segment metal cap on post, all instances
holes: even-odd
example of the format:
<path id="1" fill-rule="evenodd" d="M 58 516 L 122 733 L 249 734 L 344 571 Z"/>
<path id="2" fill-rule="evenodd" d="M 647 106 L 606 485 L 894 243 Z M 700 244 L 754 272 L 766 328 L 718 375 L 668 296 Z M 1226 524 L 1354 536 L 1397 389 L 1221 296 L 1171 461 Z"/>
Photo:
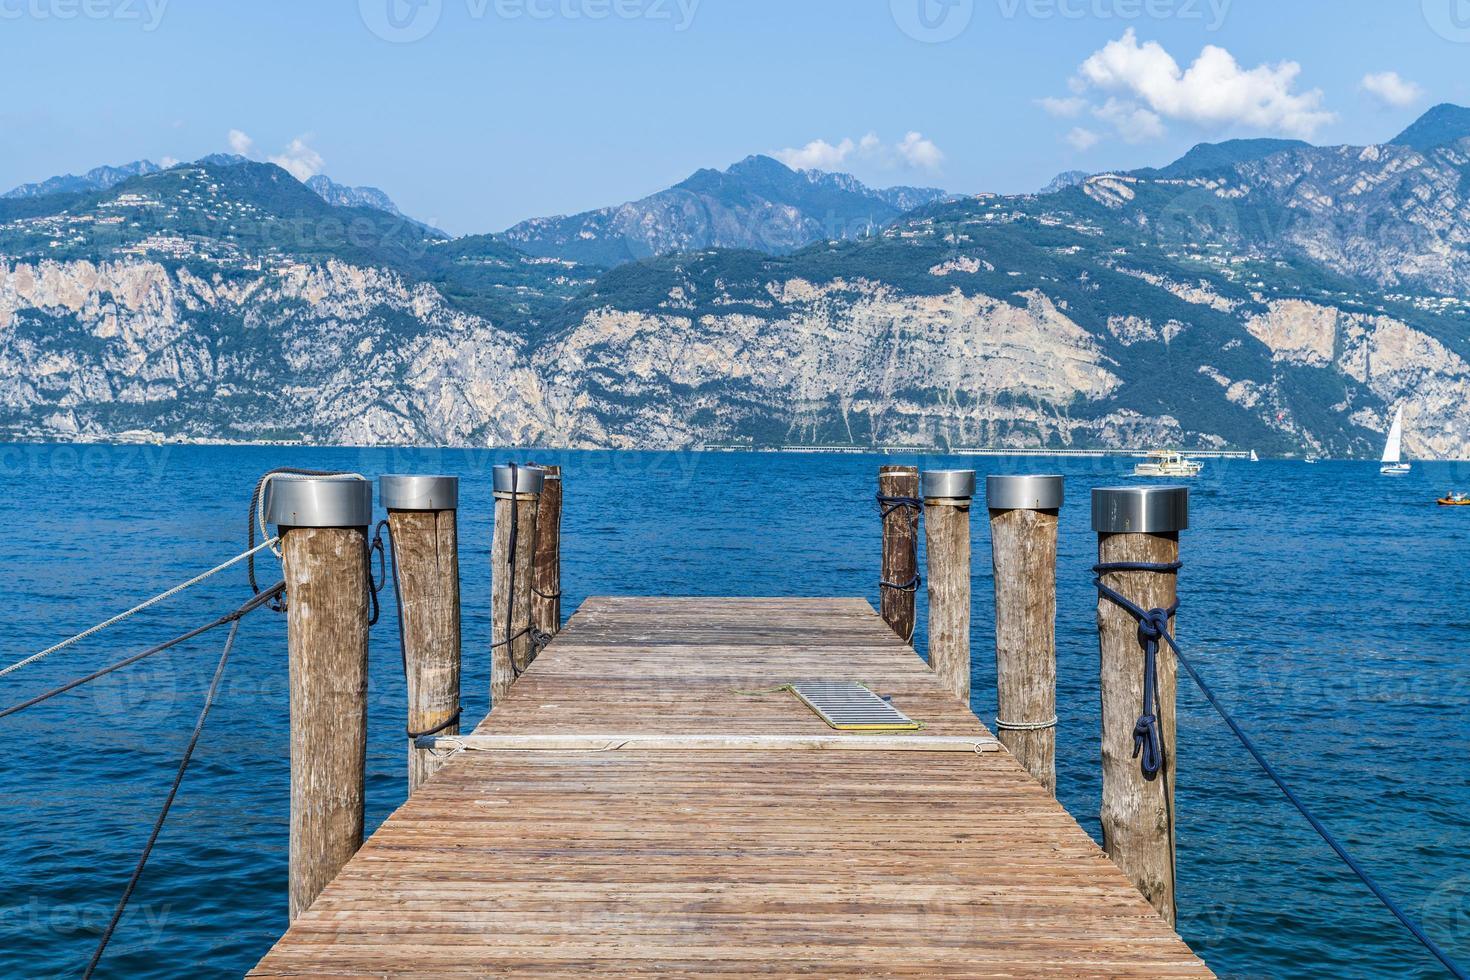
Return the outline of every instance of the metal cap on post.
<path id="1" fill-rule="evenodd" d="M 381 506 L 386 510 L 415 510 L 428 511 L 457 510 L 459 479 L 453 476 L 427 476 L 390 474 L 381 476 L 379 480 L 379 495 Z"/>
<path id="2" fill-rule="evenodd" d="M 974 470 L 926 470 L 921 475 L 921 496 L 927 500 L 960 500 L 967 501 L 973 498 L 976 485 L 976 476 Z"/>
<path id="3" fill-rule="evenodd" d="M 272 479 L 267 485 L 265 513 L 267 523 L 279 526 L 309 528 L 350 527 L 365 527 L 372 523 L 373 503 L 372 484 L 366 480 L 342 477 Z"/>
<path id="4" fill-rule="evenodd" d="M 1092 523 L 1094 531 L 1102 534 L 1125 533 L 1163 534 L 1179 532 L 1188 529 L 1189 490 L 1186 486 L 1096 487 L 1092 492 Z"/>
<path id="5" fill-rule="evenodd" d="M 496 465 L 493 469 L 493 491 L 498 494 L 538 494 L 543 490 L 546 473 L 541 467 L 529 466 Z"/>
<path id="6" fill-rule="evenodd" d="M 1060 475 L 993 475 L 986 478 L 987 507 L 991 510 L 1058 510 L 1062 507 L 1064 494 L 1064 478 Z"/>

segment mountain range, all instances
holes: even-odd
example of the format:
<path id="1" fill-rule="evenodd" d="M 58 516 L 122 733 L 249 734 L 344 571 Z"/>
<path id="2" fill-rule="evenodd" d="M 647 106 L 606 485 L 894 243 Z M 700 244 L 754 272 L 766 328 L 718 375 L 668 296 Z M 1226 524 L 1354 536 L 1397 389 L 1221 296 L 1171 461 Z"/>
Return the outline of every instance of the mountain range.
<path id="1" fill-rule="evenodd" d="M 773 253 L 790 252 L 819 241 L 860 237 L 873 234 L 903 213 L 947 196 L 934 188 L 898 187 L 874 190 L 849 175 L 810 170 L 793 171 L 773 158 L 756 154 L 722 171 L 703 169 L 670 188 L 633 202 L 572 215 L 532 219 L 516 225 L 497 236 L 503 241 L 532 255 L 557 257 L 607 267 L 664 254 L 712 248 L 750 249 Z"/>
<path id="2" fill-rule="evenodd" d="M 451 239 L 399 214 L 385 196 L 303 184 L 273 165 L 223 157 L 127 174 L 61 178 L 0 199 L 0 427 L 11 439 L 108 438 L 636 447 L 784 444 L 1053 447 L 1184 445 L 1352 455 L 1375 452 L 1395 406 L 1403 406 L 1411 456 L 1470 457 L 1470 111 L 1441 105 L 1386 144 L 1342 148 L 1263 139 L 1201 145 L 1165 167 L 1069 177 L 1044 194 L 953 196 L 927 189 L 870 190 L 849 176 L 795 170 L 756 156 L 623 206 L 523 223 L 502 233 Z"/>

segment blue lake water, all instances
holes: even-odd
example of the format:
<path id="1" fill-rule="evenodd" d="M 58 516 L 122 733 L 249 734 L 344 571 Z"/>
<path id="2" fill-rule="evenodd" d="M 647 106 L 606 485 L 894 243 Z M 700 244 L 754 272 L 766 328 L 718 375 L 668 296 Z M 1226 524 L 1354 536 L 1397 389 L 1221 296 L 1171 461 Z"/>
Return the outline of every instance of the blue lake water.
<path id="1" fill-rule="evenodd" d="M 1434 507 L 1443 490 L 1470 487 L 1470 465 L 1418 463 L 1408 478 L 1380 478 L 1374 463 L 1214 462 L 1194 481 L 1192 527 L 1184 536 L 1179 635 L 1199 667 L 1319 814 L 1451 953 L 1470 961 L 1470 508 Z M 1065 472 L 1068 480 L 1059 551 L 1059 799 L 1096 839 L 1099 835 L 1099 712 L 1088 488 L 1121 482 L 1132 461 L 763 454 L 517 453 L 565 467 L 563 579 L 568 613 L 590 594 L 876 595 L 879 524 L 873 500 L 878 465 L 903 462 L 1001 472 Z M 259 473 L 279 465 L 381 472 L 442 472 L 460 474 L 466 720 L 478 720 L 488 708 L 490 465 L 511 459 L 507 452 L 269 448 L 0 446 L 4 656 L 8 664 L 243 550 L 248 496 Z M 141 848 L 196 716 L 224 635 L 219 632 L 0 722 L 0 834 L 6 842 L 0 903 L 0 975 L 75 975 L 85 964 Z M 1186 679 L 1181 678 L 1178 805 L 1180 932 L 1219 974 L 1241 977 L 1435 977 L 1443 974 L 1289 808 Z M 288 732 L 284 622 L 267 611 L 245 621 L 223 691 L 173 813 L 100 974 L 107 976 L 235 976 L 250 968 L 286 927 Z M 244 600 L 244 571 L 239 567 L 102 635 L 0 680 L 0 708 L 218 615 Z M 374 828 L 405 796 L 402 677 L 392 603 L 386 592 L 384 617 L 372 634 L 368 825 Z M 984 720 L 994 718 L 993 616 L 987 527 L 975 512 L 973 706 Z"/>

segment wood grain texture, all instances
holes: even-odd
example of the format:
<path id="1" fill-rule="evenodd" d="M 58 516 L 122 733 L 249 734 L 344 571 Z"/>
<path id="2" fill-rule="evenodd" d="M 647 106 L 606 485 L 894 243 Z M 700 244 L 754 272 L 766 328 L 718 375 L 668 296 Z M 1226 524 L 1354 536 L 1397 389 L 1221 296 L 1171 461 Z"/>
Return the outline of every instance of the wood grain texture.
<path id="1" fill-rule="evenodd" d="M 918 545 L 919 509 L 900 506 L 892 511 L 882 520 L 881 581 L 899 585 L 913 581 L 918 571 Z M 900 638 L 912 643 L 916 620 L 916 589 L 903 589 L 891 586 L 880 586 L 880 612 L 882 617 Z M 917 498 L 919 491 L 919 470 L 912 466 L 882 466 L 879 472 L 879 496 Z"/>
<path id="2" fill-rule="evenodd" d="M 282 528 L 281 543 L 286 590 L 290 701 L 291 789 L 289 847 L 288 915 L 293 920 L 306 909 L 358 849 L 363 839 L 367 709 L 368 624 L 366 528 Z"/>
<path id="3" fill-rule="evenodd" d="M 344 871 L 259 964 L 254 975 L 278 977 L 560 975 L 1052 977 L 1098 976 L 1207 977 L 1209 973 L 1065 811 L 1006 753 L 648 751 L 477 751 L 458 754 L 387 820 Z M 853 599 L 594 599 L 587 601 L 476 733 L 689 732 L 818 735 L 832 731 L 779 685 L 806 678 L 862 679 L 938 736 L 985 736 L 986 731 L 864 601 Z"/>
<path id="4" fill-rule="evenodd" d="M 925 500 L 924 514 L 928 591 L 928 641 L 929 663 L 945 687 L 967 706 L 970 697 L 972 553 L 969 502 Z"/>
<path id="5" fill-rule="evenodd" d="M 560 465 L 543 466 L 547 476 L 537 507 L 535 546 L 532 562 L 532 621 L 537 629 L 553 637 L 561 630 L 561 611 L 560 536 L 563 489 Z"/>
<path id="6" fill-rule="evenodd" d="M 1145 779 L 1134 755 L 1133 731 L 1142 711 L 1144 654 L 1139 644 L 1137 622 L 1118 606 L 1100 597 L 1097 610 L 1099 632 L 1103 783 L 1101 819 L 1105 850 L 1170 924 L 1175 922 L 1175 852 L 1174 827 L 1177 661 L 1163 642 L 1157 656 L 1157 715 L 1163 751 L 1162 770 L 1153 780 Z M 1172 562 L 1178 559 L 1178 534 L 1107 534 L 1099 536 L 1099 562 Z M 1104 582 L 1144 609 L 1171 607 L 1176 597 L 1176 576 L 1150 572 L 1109 573 Z M 1168 629 L 1172 635 L 1175 623 L 1171 617 Z"/>
<path id="7" fill-rule="evenodd" d="M 1056 654 L 1055 637 L 1058 512 L 1010 509 L 989 511 L 994 579 L 998 719 L 1015 724 L 1040 724 L 1056 718 Z M 997 736 L 1023 765 L 1054 797 L 1056 792 L 1056 727 L 1027 730 L 1008 729 L 997 723 Z"/>
<path id="8" fill-rule="evenodd" d="M 460 597 L 456 512 L 452 510 L 434 511 L 390 511 L 389 520 L 398 578 L 397 593 L 407 685 L 407 732 L 434 731 L 454 717 L 460 707 L 461 647 Z M 440 766 L 441 760 L 425 749 L 416 748 L 410 740 L 408 747 L 409 792 L 413 792 Z M 459 734 L 458 722 L 441 729 L 445 735 Z"/>
<path id="9" fill-rule="evenodd" d="M 492 545 L 492 600 L 491 698 L 492 708 L 499 705 L 520 674 L 526 670 L 533 658 L 533 642 L 528 630 L 531 621 L 532 573 L 536 511 L 539 494 L 519 494 L 513 503 L 511 494 L 495 493 L 495 515 Z M 514 597 L 511 596 L 511 535 L 513 504 L 515 516 Z"/>

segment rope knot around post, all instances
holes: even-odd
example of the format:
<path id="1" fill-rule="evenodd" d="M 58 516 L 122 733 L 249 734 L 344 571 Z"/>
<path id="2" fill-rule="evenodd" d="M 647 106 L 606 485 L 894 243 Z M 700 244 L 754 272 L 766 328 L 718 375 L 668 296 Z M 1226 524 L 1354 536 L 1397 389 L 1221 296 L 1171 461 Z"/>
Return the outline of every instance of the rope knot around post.
<path id="1" fill-rule="evenodd" d="M 1143 653 L 1143 708 L 1133 730 L 1133 758 L 1140 760 L 1140 769 L 1146 780 L 1155 779 L 1163 767 L 1164 754 L 1157 713 L 1157 657 L 1159 641 L 1169 639 L 1168 624 L 1178 610 L 1178 601 L 1167 608 L 1157 607 L 1146 609 L 1102 582 L 1102 575 L 1118 572 L 1146 572 L 1174 574 L 1182 567 L 1182 563 L 1114 562 L 1094 565 L 1094 584 L 1100 595 L 1129 614 L 1137 623 L 1137 641 Z"/>
<path id="2" fill-rule="evenodd" d="M 1142 645 L 1157 642 L 1167 631 L 1168 621 L 1172 614 L 1169 610 L 1155 608 L 1145 612 L 1139 619 L 1138 635 Z"/>
<path id="3" fill-rule="evenodd" d="M 1169 923 L 1177 922 L 1175 868 L 1176 695 L 1176 660 L 1161 644 L 1171 644 L 1170 623 L 1176 611 L 1180 533 L 1188 528 L 1188 488 L 1150 485 L 1101 488 L 1092 491 L 1092 526 L 1098 537 L 1097 563 L 1091 567 L 1098 600 L 1103 781 L 1101 820 L 1105 850 Z"/>

